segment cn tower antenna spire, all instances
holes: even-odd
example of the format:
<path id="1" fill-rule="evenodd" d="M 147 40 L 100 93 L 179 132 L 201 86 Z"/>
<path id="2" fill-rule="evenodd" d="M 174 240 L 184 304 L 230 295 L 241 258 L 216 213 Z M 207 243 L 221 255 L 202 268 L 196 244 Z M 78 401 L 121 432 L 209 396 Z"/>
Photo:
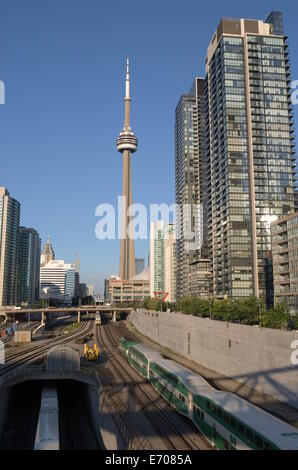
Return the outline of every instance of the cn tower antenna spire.
<path id="1" fill-rule="evenodd" d="M 126 99 L 130 100 L 130 83 L 129 66 L 129 56 L 127 56 L 126 67 L 126 88 L 125 99 L 128 100 Z"/>

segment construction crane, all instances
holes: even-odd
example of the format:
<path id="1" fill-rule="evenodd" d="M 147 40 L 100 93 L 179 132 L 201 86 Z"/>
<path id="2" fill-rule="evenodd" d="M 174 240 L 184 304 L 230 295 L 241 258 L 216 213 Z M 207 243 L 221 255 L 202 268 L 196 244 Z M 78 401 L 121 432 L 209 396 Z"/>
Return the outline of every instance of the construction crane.
<path id="1" fill-rule="evenodd" d="M 93 348 L 88 348 L 88 346 L 85 342 L 84 347 L 84 355 L 86 360 L 89 361 L 97 360 L 99 356 L 99 349 L 95 342 Z"/>

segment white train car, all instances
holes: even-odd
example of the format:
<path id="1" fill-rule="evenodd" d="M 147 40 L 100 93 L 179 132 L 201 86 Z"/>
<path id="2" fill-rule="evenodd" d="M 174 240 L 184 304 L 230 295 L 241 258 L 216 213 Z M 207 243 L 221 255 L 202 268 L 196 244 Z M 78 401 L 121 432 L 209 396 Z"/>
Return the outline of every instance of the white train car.
<path id="1" fill-rule="evenodd" d="M 45 386 L 42 391 L 40 410 L 35 439 L 34 450 L 59 450 L 59 412 L 57 390 L 54 386 Z"/>
<path id="2" fill-rule="evenodd" d="M 145 345 L 129 341 L 120 338 L 120 349 L 126 351 L 128 363 L 144 377 L 149 379 L 154 388 L 169 402 L 177 412 L 189 417 L 201 432 L 213 446 L 220 450 L 298 450 L 298 429 L 274 416 L 233 393 L 217 390 L 198 374 L 171 360 L 165 359 L 157 352 Z"/>
<path id="3" fill-rule="evenodd" d="M 95 325 L 101 325 L 101 317 L 100 313 L 96 313 L 95 320 Z"/>
<path id="4" fill-rule="evenodd" d="M 292 426 L 242 398 L 230 392 L 226 392 L 215 390 L 199 390 L 193 397 L 194 405 L 193 422 L 206 436 L 210 442 L 220 449 L 250 450 L 298 450 L 298 429 Z"/>

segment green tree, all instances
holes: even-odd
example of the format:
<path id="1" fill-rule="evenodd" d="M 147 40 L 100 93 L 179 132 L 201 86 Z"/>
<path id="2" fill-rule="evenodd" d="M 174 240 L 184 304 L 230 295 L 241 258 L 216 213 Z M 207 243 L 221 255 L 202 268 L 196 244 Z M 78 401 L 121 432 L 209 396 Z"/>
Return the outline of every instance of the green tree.
<path id="1" fill-rule="evenodd" d="M 267 310 L 263 318 L 263 326 L 268 328 L 279 329 L 286 328 L 288 324 L 289 319 L 289 315 L 288 311 L 287 306 L 281 303 L 279 303 L 273 308 Z"/>

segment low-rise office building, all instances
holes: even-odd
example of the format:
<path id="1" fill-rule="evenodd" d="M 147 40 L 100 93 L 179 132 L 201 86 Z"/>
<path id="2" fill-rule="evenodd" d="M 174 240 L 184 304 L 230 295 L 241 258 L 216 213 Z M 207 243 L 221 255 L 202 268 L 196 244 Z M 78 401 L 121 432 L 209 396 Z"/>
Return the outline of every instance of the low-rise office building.
<path id="1" fill-rule="evenodd" d="M 110 278 L 108 287 L 109 291 L 109 297 L 111 302 L 122 302 L 143 301 L 150 296 L 150 282 L 149 269 L 147 268 L 141 273 L 135 276 L 129 280 L 123 280 L 119 278 Z"/>

